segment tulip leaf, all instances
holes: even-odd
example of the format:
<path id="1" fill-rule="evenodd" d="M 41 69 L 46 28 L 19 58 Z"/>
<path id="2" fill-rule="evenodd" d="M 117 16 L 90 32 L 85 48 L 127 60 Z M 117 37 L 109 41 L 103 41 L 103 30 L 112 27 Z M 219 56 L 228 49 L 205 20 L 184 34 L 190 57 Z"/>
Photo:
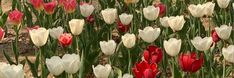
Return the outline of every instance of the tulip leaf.
<path id="1" fill-rule="evenodd" d="M 38 69 L 37 71 L 38 67 L 37 65 L 36 67 L 37 61 L 36 59 L 35 64 L 32 63 L 28 58 L 27 56 L 26 59 L 26 60 L 30 68 L 31 72 L 33 76 L 33 77 L 38 78 Z M 38 63 L 39 65 L 39 60 Z"/>
<path id="2" fill-rule="evenodd" d="M 173 64 L 173 69 L 174 67 L 173 72 L 173 78 L 182 78 L 182 77 L 181 73 L 176 65 L 177 64 Z"/>
<path id="3" fill-rule="evenodd" d="M 16 46 L 17 42 L 14 40 L 12 43 L 12 49 L 14 53 L 16 61 L 17 60 L 18 62 L 19 53 L 17 49 L 17 44 Z"/>
<path id="4" fill-rule="evenodd" d="M 24 4 L 25 9 L 24 7 L 24 13 L 26 14 L 24 14 L 26 17 L 26 22 L 28 26 L 32 26 L 33 25 L 31 12 L 27 9 L 30 9 L 25 5 Z"/>
<path id="5" fill-rule="evenodd" d="M 12 58 L 4 51 L 6 50 L 3 50 L 4 54 L 5 57 L 10 64 L 15 64 L 17 63 L 13 62 Z"/>

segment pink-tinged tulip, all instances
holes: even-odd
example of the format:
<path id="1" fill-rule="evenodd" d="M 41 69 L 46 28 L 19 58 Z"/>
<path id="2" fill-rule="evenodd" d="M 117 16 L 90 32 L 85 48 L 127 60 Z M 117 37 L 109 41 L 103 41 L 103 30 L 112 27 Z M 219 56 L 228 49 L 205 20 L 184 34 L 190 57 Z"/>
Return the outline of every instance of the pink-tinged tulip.
<path id="1" fill-rule="evenodd" d="M 159 7 L 160 10 L 159 15 L 161 17 L 163 17 L 165 15 L 166 11 L 166 5 L 162 3 L 158 3 L 160 4 L 154 4 L 155 7 Z"/>
<path id="2" fill-rule="evenodd" d="M 137 63 L 132 70 L 135 76 L 135 78 L 155 78 L 158 72 L 158 68 L 156 63 L 152 63 L 152 64 L 145 62 L 147 61 L 142 61 L 138 63 Z"/>
<path id="3" fill-rule="evenodd" d="M 159 63 L 162 59 L 163 54 L 162 49 L 153 45 L 152 45 L 148 46 L 148 47 L 144 52 L 144 60 L 149 63 Z"/>
<path id="4" fill-rule="evenodd" d="M 36 10 L 40 11 L 44 9 L 43 4 L 44 4 L 43 0 L 30 0 L 31 3 Z"/>
<path id="5" fill-rule="evenodd" d="M 123 25 L 121 21 L 118 20 L 117 23 L 117 27 L 119 30 L 120 31 L 125 33 L 126 32 L 129 30 L 130 25 Z"/>
<path id="6" fill-rule="evenodd" d="M 75 12 L 76 8 L 76 4 L 77 4 L 76 0 L 68 0 L 64 1 L 64 2 L 63 6 L 64 4 L 64 9 L 66 13 L 71 13 Z"/>
<path id="7" fill-rule="evenodd" d="M 53 2 L 45 3 L 44 4 L 44 9 L 46 13 L 51 15 L 52 13 L 53 15 L 56 5 L 56 1 L 51 1 Z"/>
<path id="8" fill-rule="evenodd" d="M 216 31 L 214 30 L 213 29 L 211 35 L 213 42 L 218 43 L 216 42 L 220 41 L 220 39 Z"/>
<path id="9" fill-rule="evenodd" d="M 72 35 L 68 33 L 63 33 L 65 34 L 61 34 L 59 38 L 59 43 L 63 46 L 61 47 L 66 47 L 70 45 L 71 45 L 72 41 Z"/>
<path id="10" fill-rule="evenodd" d="M 197 54 L 194 52 L 190 53 L 192 54 L 185 53 L 180 55 L 179 58 L 179 64 L 181 69 L 186 72 L 190 72 L 193 73 L 197 71 L 202 67 L 204 60 L 204 54 L 202 53 L 201 52 L 199 58 L 197 58 Z"/>
<path id="11" fill-rule="evenodd" d="M 29 33 L 30 30 L 37 29 L 41 27 L 38 25 L 32 27 L 31 28 L 29 27 L 26 28 L 27 32 Z"/>
<path id="12" fill-rule="evenodd" d="M 59 7 L 63 6 L 65 1 L 68 1 L 66 0 L 58 0 L 58 5 Z"/>
<path id="13" fill-rule="evenodd" d="M 15 25 L 16 25 L 20 24 L 23 18 L 23 16 L 24 14 L 18 10 L 14 10 L 14 11 L 9 12 L 8 17 L 10 24 Z"/>
<path id="14" fill-rule="evenodd" d="M 86 17 L 86 21 L 90 24 L 93 24 L 95 20 L 93 15 L 89 15 L 91 16 Z"/>
<path id="15" fill-rule="evenodd" d="M 5 33 L 3 29 L 0 27 L 0 42 L 4 37 Z"/>

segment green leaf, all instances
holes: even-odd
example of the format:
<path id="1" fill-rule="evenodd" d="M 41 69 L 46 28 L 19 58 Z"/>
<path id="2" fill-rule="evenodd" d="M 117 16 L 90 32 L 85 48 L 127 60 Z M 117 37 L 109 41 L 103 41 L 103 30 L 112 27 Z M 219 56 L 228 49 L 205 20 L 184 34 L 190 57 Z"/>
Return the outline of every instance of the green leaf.
<path id="1" fill-rule="evenodd" d="M 6 58 L 10 65 L 11 64 L 15 64 L 17 63 L 13 62 L 12 58 L 4 51 L 6 50 L 3 50 L 5 58 Z"/>
<path id="2" fill-rule="evenodd" d="M 174 69 L 173 70 L 173 78 L 182 78 L 182 76 L 178 68 L 174 63 L 173 65 Z"/>

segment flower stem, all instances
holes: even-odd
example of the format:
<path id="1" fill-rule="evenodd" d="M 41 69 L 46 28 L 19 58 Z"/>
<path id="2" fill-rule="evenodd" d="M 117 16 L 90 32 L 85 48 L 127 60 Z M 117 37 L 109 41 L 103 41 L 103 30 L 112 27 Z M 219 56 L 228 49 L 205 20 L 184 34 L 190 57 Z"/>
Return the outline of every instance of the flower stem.
<path id="1" fill-rule="evenodd" d="M 128 66 L 128 73 L 131 73 L 131 61 L 132 63 L 131 58 L 131 53 L 129 49 L 128 50 L 128 57 L 129 61 Z"/>
<path id="2" fill-rule="evenodd" d="M 222 78 L 225 78 L 225 60 L 223 60 L 223 73 Z"/>

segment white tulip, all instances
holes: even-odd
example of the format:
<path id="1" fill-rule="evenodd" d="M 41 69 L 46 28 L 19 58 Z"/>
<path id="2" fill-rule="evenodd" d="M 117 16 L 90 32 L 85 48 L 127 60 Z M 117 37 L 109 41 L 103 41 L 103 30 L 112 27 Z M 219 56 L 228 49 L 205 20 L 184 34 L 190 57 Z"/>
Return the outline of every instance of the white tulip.
<path id="1" fill-rule="evenodd" d="M 123 42 L 124 46 L 128 48 L 132 48 L 135 44 L 136 40 L 136 36 L 133 34 L 126 33 L 125 35 L 121 37 Z"/>
<path id="2" fill-rule="evenodd" d="M 58 39 L 61 34 L 63 34 L 64 29 L 60 26 L 56 28 L 49 29 L 49 33 L 52 38 L 57 39 Z"/>
<path id="3" fill-rule="evenodd" d="M 193 4 L 189 5 L 188 9 L 192 15 L 192 16 L 196 17 L 200 17 L 204 16 L 204 14 L 205 10 L 206 10 L 204 6 L 200 4 L 196 5 Z"/>
<path id="4" fill-rule="evenodd" d="M 77 35 L 81 34 L 82 31 L 85 23 L 84 19 L 73 19 L 70 21 L 69 22 L 70 29 L 73 35 Z"/>
<path id="5" fill-rule="evenodd" d="M 94 7 L 93 5 L 87 4 L 83 4 L 81 5 L 80 6 L 80 11 L 82 16 L 86 17 L 90 16 L 93 12 L 95 8 Z"/>
<path id="6" fill-rule="evenodd" d="M 101 13 L 105 22 L 108 24 L 113 24 L 115 22 L 117 15 L 117 9 L 113 8 L 108 8 L 106 9 L 101 11 Z"/>
<path id="7" fill-rule="evenodd" d="M 212 15 L 214 11 L 215 3 L 211 2 L 208 2 L 202 5 L 206 8 L 205 9 L 204 14 L 208 16 L 212 16 Z"/>
<path id="8" fill-rule="evenodd" d="M 145 18 L 151 21 L 152 21 L 156 20 L 159 15 L 160 10 L 159 7 L 149 6 L 145 8 L 143 8 L 143 13 Z"/>
<path id="9" fill-rule="evenodd" d="M 182 41 L 181 43 L 181 39 L 177 40 L 176 38 L 170 38 L 167 42 L 165 39 L 163 45 L 167 54 L 171 56 L 175 56 L 180 52 Z"/>
<path id="10" fill-rule="evenodd" d="M 57 56 L 54 56 L 49 59 L 47 57 L 46 61 L 46 65 L 48 69 L 50 72 L 51 73 L 56 76 L 61 74 L 64 70 L 64 67 L 63 62 L 61 58 Z"/>
<path id="11" fill-rule="evenodd" d="M 227 8 L 230 2 L 230 0 L 217 0 L 218 6 L 221 8 Z"/>
<path id="12" fill-rule="evenodd" d="M 167 17 L 160 18 L 160 22 L 162 26 L 167 28 L 168 26 L 169 28 L 168 19 L 169 21 L 169 17 L 165 16 Z"/>
<path id="13" fill-rule="evenodd" d="M 125 74 L 124 74 L 122 78 L 134 78 L 133 75 L 131 75 L 127 73 Z"/>
<path id="14" fill-rule="evenodd" d="M 64 68 L 67 73 L 73 74 L 77 72 L 79 70 L 80 66 L 80 56 L 76 54 L 66 54 L 62 57 L 63 65 L 64 63 Z"/>
<path id="15" fill-rule="evenodd" d="M 234 3 L 232 3 L 233 9 L 234 11 Z"/>
<path id="16" fill-rule="evenodd" d="M 169 17 L 168 24 L 170 27 L 174 32 L 177 31 L 181 30 L 183 28 L 185 21 L 184 16 L 182 15 L 180 16 L 173 16 Z"/>
<path id="17" fill-rule="evenodd" d="M 234 54 L 234 45 L 230 45 L 226 48 L 224 48 L 222 49 L 222 53 L 224 57 L 224 58 L 226 61 L 234 63 L 234 56 L 233 58 Z"/>
<path id="18" fill-rule="evenodd" d="M 225 40 L 229 39 L 230 36 L 232 31 L 232 26 L 222 25 L 220 27 L 216 27 L 215 30 L 220 38 Z"/>
<path id="19" fill-rule="evenodd" d="M 160 28 L 158 28 L 148 27 L 150 26 L 146 27 L 142 30 L 139 29 L 139 36 L 146 42 L 151 43 L 155 41 L 159 36 L 161 32 Z"/>
<path id="20" fill-rule="evenodd" d="M 24 78 L 23 64 L 22 66 L 22 64 L 16 65 L 11 65 L 4 63 L 0 63 L 0 78 Z"/>
<path id="21" fill-rule="evenodd" d="M 104 66 L 99 64 L 99 66 L 98 64 L 95 68 L 94 65 L 92 66 L 94 75 L 98 78 L 108 78 L 109 75 L 112 70 L 111 65 L 107 64 Z"/>
<path id="22" fill-rule="evenodd" d="M 119 15 L 120 20 L 123 25 L 129 25 L 131 22 L 133 18 L 133 15 L 131 14 L 121 13 L 123 14 Z"/>
<path id="23" fill-rule="evenodd" d="M 211 46 L 213 42 L 212 37 L 206 37 L 202 38 L 200 37 L 196 37 L 192 40 L 191 41 L 193 45 L 197 50 L 202 51 L 208 50 Z"/>
<path id="24" fill-rule="evenodd" d="M 115 52 L 116 44 L 114 40 L 111 40 L 107 41 L 100 41 L 100 44 L 99 42 L 102 52 L 106 55 L 111 55 Z"/>
<path id="25" fill-rule="evenodd" d="M 30 35 L 30 37 L 33 43 L 38 47 L 40 47 L 46 44 L 49 34 L 49 30 L 48 30 L 44 28 L 39 28 L 37 29 L 33 29 L 29 31 Z"/>

